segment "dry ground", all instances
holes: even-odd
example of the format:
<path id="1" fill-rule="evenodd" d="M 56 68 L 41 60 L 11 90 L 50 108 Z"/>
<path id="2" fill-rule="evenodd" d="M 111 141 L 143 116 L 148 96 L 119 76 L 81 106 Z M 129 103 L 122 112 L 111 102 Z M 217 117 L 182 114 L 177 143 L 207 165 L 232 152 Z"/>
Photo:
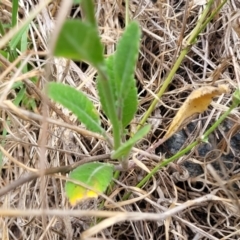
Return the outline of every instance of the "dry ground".
<path id="1" fill-rule="evenodd" d="M 82 203 L 72 209 L 64 193 L 65 174 L 55 174 L 34 178 L 34 169 L 39 169 L 66 166 L 89 156 L 97 156 L 108 162 L 110 150 L 104 141 L 93 135 L 87 136 L 83 126 L 67 110 L 53 104 L 45 103 L 42 93 L 45 85 L 48 81 L 59 81 L 75 87 L 85 92 L 99 109 L 99 102 L 94 80 L 96 75 L 95 69 L 84 63 L 74 62 L 63 59 L 48 58 L 49 47 L 47 43 L 56 23 L 55 20 L 62 4 L 67 1 L 52 1 L 31 23 L 29 31 L 29 52 L 22 55 L 23 63 L 31 65 L 38 80 L 35 86 L 24 77 L 28 96 L 36 101 L 35 113 L 27 109 L 23 102 L 18 109 L 6 104 L 5 99 L 13 100 L 18 93 L 8 88 L 22 73 L 1 58 L 1 74 L 9 70 L 8 74 L 0 80 L 1 99 L 0 104 L 2 141 L 1 150 L 3 155 L 0 182 L 0 216 L 0 239 L 79 239 L 83 231 L 95 225 L 96 227 L 85 233 L 86 239 L 215 239 L 240 239 L 239 170 L 240 134 L 239 109 L 236 109 L 211 137 L 210 144 L 202 145 L 169 166 L 160 171 L 140 190 L 133 188 L 146 173 L 138 167 L 121 174 L 112 193 L 102 209 L 105 213 L 99 211 L 103 198 Z M 183 148 L 200 136 L 206 127 L 220 117 L 221 112 L 226 110 L 231 100 L 231 94 L 239 85 L 240 39 L 235 30 L 240 31 L 239 0 L 229 0 L 220 12 L 207 27 L 182 63 L 167 91 L 149 120 L 153 127 L 147 138 L 136 147 L 144 151 L 157 139 L 163 136 L 165 130 L 181 104 L 192 90 L 204 85 L 224 83 L 229 85 L 232 92 L 216 99 L 205 113 L 199 116 L 186 128 L 178 133 L 156 151 L 157 156 L 171 156 L 179 149 Z M 139 21 L 142 29 L 141 49 L 136 70 L 136 74 L 139 96 L 139 108 L 132 127 L 139 121 L 167 76 L 184 44 L 184 40 L 194 27 L 202 11 L 205 1 L 195 0 L 159 0 L 153 3 L 149 0 L 132 0 L 130 5 L 131 17 Z M 102 40 L 106 47 L 106 54 L 113 53 L 116 43 L 124 28 L 125 9 L 123 0 L 97 0 L 96 5 L 96 15 Z M 21 0 L 19 14 L 20 20 L 28 16 L 29 11 L 37 6 L 37 0 Z M 7 22 L 11 17 L 11 3 L 6 0 L 0 3 L 1 20 Z M 157 163 L 156 158 L 143 157 L 142 162 L 150 171 Z M 132 187 L 133 193 L 128 202 L 122 202 L 122 195 Z M 76 7 L 71 9 L 70 17 L 79 17 L 79 9 Z M 109 122 L 103 117 L 103 125 L 110 130 Z M 96 225 L 103 216 L 110 217 Z M 3 128 L 8 130 L 5 138 L 3 132 Z M 46 119 L 46 111 L 50 119 Z M 215 0 L 216 5 L 221 1 Z"/>

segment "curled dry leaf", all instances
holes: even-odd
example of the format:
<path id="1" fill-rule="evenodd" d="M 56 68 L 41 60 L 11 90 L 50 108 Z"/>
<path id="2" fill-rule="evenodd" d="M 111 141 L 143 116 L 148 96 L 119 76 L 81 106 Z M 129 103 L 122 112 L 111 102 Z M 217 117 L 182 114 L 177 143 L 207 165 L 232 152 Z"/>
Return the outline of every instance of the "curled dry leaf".
<path id="1" fill-rule="evenodd" d="M 169 127 L 164 137 L 164 141 L 171 137 L 175 132 L 179 130 L 181 126 L 183 126 L 187 119 L 188 119 L 197 113 L 201 113 L 207 109 L 212 100 L 212 98 L 227 92 L 229 91 L 229 89 L 227 85 L 220 85 L 217 87 L 209 86 L 205 86 L 193 91 L 188 97 L 181 107 L 180 108 L 177 113 Z"/>

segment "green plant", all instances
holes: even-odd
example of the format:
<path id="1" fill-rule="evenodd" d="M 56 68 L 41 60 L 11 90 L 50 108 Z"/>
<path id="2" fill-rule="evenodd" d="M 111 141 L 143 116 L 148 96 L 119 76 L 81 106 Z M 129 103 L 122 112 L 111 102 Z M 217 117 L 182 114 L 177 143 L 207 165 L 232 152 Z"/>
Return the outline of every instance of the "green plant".
<path id="1" fill-rule="evenodd" d="M 50 98 L 70 109 L 89 130 L 96 132 L 104 136 L 108 143 L 112 148 L 111 158 L 119 160 L 122 164 L 123 169 L 127 170 L 128 164 L 128 160 L 130 152 L 135 143 L 151 130 L 149 125 L 144 126 L 145 122 L 155 107 L 158 99 L 154 100 L 138 126 L 138 131 L 130 139 L 126 140 L 126 128 L 134 117 L 137 109 L 137 94 L 136 83 L 134 79 L 134 70 L 138 54 L 140 37 L 140 30 L 137 22 L 131 22 L 126 28 L 121 39 L 118 41 L 116 52 L 111 56 L 104 59 L 103 52 L 103 46 L 100 41 L 94 16 L 93 5 L 92 1 L 81 0 L 81 2 L 85 17 L 84 21 L 76 20 L 67 20 L 64 24 L 60 33 L 54 52 L 55 56 L 64 57 L 79 61 L 85 61 L 94 66 L 98 70 L 97 84 L 96 84 L 103 111 L 110 121 L 112 125 L 113 142 L 108 136 L 100 124 L 100 119 L 98 114 L 91 101 L 82 93 L 68 86 L 62 84 L 52 83 L 48 83 L 48 94 Z M 96 169 L 89 165 L 89 170 L 85 177 L 80 179 L 77 175 L 83 173 L 83 168 L 78 168 L 68 176 L 76 181 L 73 184 L 70 179 L 66 184 L 67 194 L 73 204 L 77 202 L 76 195 L 77 187 L 76 180 L 81 180 L 81 183 L 88 184 L 81 188 L 81 193 L 79 199 L 94 196 L 93 192 L 103 192 L 107 187 L 111 181 L 111 177 L 104 179 L 100 176 L 94 181 L 91 180 Z M 165 81 L 157 94 L 160 98 L 170 83 L 175 73 L 188 52 L 208 23 L 221 8 L 225 4 L 225 0 L 221 3 L 213 13 L 209 15 L 213 1 L 209 0 L 196 26 L 188 38 L 184 47 Z M 136 187 L 141 187 L 160 169 L 188 152 L 202 141 L 207 141 L 208 136 L 230 113 L 233 108 L 237 106 L 239 102 L 232 105 L 227 112 L 206 131 L 203 136 L 178 153 L 160 163 L 144 178 L 139 183 Z M 108 167 L 111 165 L 101 163 L 100 165 L 107 168 L 108 176 L 113 175 L 114 166 Z M 96 187 L 96 181 L 102 181 L 102 188 Z M 115 178 L 118 177 L 119 172 L 115 172 Z M 124 199 L 128 198 L 129 194 L 125 194 Z M 125 5 L 128 6 L 128 0 Z M 81 31 L 81 35 L 77 34 Z"/>
<path id="2" fill-rule="evenodd" d="M 24 27 L 19 29 L 19 30 L 11 40 L 10 40 L 5 48 L 0 50 L 0 54 L 12 63 L 17 60 L 18 56 L 19 56 L 18 52 L 19 50 L 22 54 L 23 53 L 27 50 L 27 43 L 29 24 L 26 24 Z M 22 103 L 26 108 L 34 110 L 35 107 L 36 109 L 36 105 L 35 100 L 34 100 L 27 95 L 26 86 L 21 82 L 17 82 L 12 85 L 12 89 L 15 90 L 16 96 L 13 102 L 16 106 L 18 106 Z M 18 19 L 19 1 L 17 0 L 13 0 L 12 3 L 12 9 L 11 22 L 7 24 L 3 24 L 0 20 L 0 32 L 2 36 L 5 36 L 8 29 L 12 29 L 16 27 L 17 27 Z M 22 69 L 22 73 L 27 73 L 29 70 L 27 65 L 25 65 Z M 3 139 L 5 139 L 5 138 L 7 134 L 7 130 L 3 128 L 3 134 L 2 132 Z M 2 160 L 2 153 L 0 153 L 0 168 L 1 170 Z M 5 143 L 5 140 L 2 139 L 1 143 L 2 147 Z M 10 125 L 10 121 L 7 121 L 8 125 Z M 0 68 L 2 63 L 0 61 Z"/>
<path id="3" fill-rule="evenodd" d="M 67 20 L 64 24 L 59 35 L 54 52 L 55 56 L 68 58 L 79 61 L 85 61 L 95 67 L 98 73 L 97 80 L 97 87 L 103 112 L 108 118 L 112 125 L 113 143 L 101 126 L 99 115 L 92 102 L 82 93 L 69 86 L 52 82 L 48 84 L 47 89 L 48 96 L 55 101 L 61 104 L 73 112 L 86 127 L 87 129 L 100 134 L 107 140 L 113 151 L 111 155 L 111 159 L 118 159 L 122 164 L 123 169 L 128 169 L 128 158 L 131 150 L 135 143 L 146 135 L 150 129 L 149 125 L 144 126 L 134 135 L 130 139 L 126 140 L 126 128 L 130 123 L 134 116 L 137 110 L 137 93 L 136 82 L 134 78 L 134 71 L 138 55 L 140 38 L 140 28 L 136 22 L 131 22 L 126 28 L 116 47 L 116 52 L 111 56 L 105 59 L 103 53 L 103 46 L 100 40 L 97 27 L 94 16 L 94 6 L 92 1 L 86 0 L 82 0 L 81 2 L 85 17 L 84 21 L 78 20 Z M 101 168 L 108 176 L 112 176 L 114 170 L 113 166 L 109 167 L 109 164 L 100 163 L 95 167 L 90 163 L 84 166 L 84 170 L 82 166 L 73 171 L 69 176 L 71 179 L 80 180 L 85 184 L 89 185 L 90 189 L 85 188 L 84 192 L 79 199 L 93 196 L 91 189 L 103 192 L 111 181 L 112 177 L 108 178 L 98 177 L 93 181 L 91 179 L 96 176 L 97 169 Z M 66 191 L 69 198 L 73 204 L 77 202 L 75 190 L 79 192 L 79 186 L 71 181 L 67 181 L 66 186 Z M 101 183 L 103 187 L 96 186 L 97 181 Z M 85 176 L 80 178 L 79 176 L 83 176 L 83 171 Z"/>

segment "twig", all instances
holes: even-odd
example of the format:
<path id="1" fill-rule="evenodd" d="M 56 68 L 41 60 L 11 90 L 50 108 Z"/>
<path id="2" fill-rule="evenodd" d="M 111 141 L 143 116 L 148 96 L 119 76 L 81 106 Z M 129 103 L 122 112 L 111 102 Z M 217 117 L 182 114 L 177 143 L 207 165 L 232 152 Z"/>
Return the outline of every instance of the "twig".
<path id="1" fill-rule="evenodd" d="M 56 167 L 45 169 L 44 175 L 50 175 L 54 174 L 59 173 L 65 174 L 71 171 L 77 167 L 86 163 L 103 160 L 110 158 L 110 154 L 102 154 L 104 155 L 93 156 L 84 158 L 78 162 L 75 163 L 67 166 L 64 166 Z M 4 187 L 0 189 L 0 197 L 4 196 L 6 194 L 17 187 L 18 187 L 26 183 L 36 179 L 40 177 L 41 175 L 38 173 L 30 173 L 25 176 L 21 177 L 21 178 L 16 180 Z"/>
<path id="2" fill-rule="evenodd" d="M 35 95 L 40 101 L 44 99 L 46 99 L 48 106 L 54 111 L 55 111 L 60 118 L 65 122 L 71 124 L 73 124 L 72 121 L 65 116 L 60 109 L 58 109 L 48 98 L 47 100 L 46 98 L 43 94 L 35 85 L 30 79 L 24 79 L 23 82 L 27 87 L 29 91 Z M 0 56 L 0 62 L 2 62 L 5 66 L 9 66 L 12 65 L 6 58 L 1 55 Z M 18 70 L 16 69 L 18 68 L 14 67 L 11 69 L 15 72 Z"/>

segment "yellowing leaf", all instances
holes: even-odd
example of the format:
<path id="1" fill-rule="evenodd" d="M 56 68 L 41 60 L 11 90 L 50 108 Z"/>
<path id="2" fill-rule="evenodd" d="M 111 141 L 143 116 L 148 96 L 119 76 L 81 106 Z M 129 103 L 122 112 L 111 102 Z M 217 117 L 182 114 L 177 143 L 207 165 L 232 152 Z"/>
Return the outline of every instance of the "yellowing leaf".
<path id="1" fill-rule="evenodd" d="M 96 198 L 98 197 L 98 193 L 96 193 L 100 190 L 96 190 L 96 192 L 95 192 L 92 190 L 86 188 L 82 186 L 78 185 L 74 183 L 69 183 L 68 187 L 68 191 L 70 191 L 73 193 L 69 196 L 69 203 L 70 201 L 71 205 L 75 205 L 79 202 L 89 198 Z M 97 186 L 96 189 L 98 189 Z"/>
<path id="2" fill-rule="evenodd" d="M 180 108 L 177 113 L 169 127 L 169 128 L 164 137 L 164 141 L 171 137 L 176 131 L 180 129 L 180 128 L 186 120 L 192 116 L 197 113 L 201 113 L 207 109 L 212 100 L 212 98 L 222 94 L 223 93 L 227 93 L 228 91 L 228 86 L 226 85 L 219 85 L 218 87 L 208 86 L 202 87 L 192 92 Z"/>
<path id="3" fill-rule="evenodd" d="M 98 197 L 98 193 L 100 193 L 104 192 L 111 181 L 113 176 L 113 165 L 101 163 L 88 163 L 83 165 L 82 165 L 77 168 L 70 173 L 69 178 L 75 180 L 79 181 L 83 183 L 83 187 L 79 184 L 72 183 L 74 182 L 67 181 L 65 187 L 66 194 L 70 201 L 71 205 L 75 205 L 79 202 L 89 198 L 96 198 Z M 88 189 L 86 185 L 90 187 Z"/>

